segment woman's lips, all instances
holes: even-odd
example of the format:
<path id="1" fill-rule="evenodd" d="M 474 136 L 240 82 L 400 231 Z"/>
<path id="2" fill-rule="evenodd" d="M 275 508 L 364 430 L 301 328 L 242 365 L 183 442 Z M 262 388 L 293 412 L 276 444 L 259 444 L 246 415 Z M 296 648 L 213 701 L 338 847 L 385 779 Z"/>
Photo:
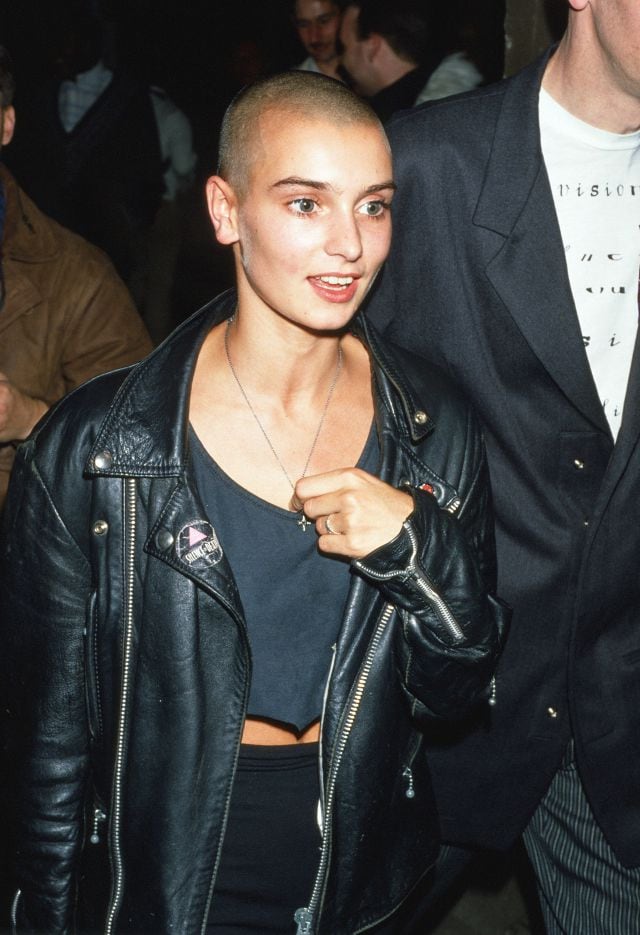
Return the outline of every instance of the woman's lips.
<path id="1" fill-rule="evenodd" d="M 332 274 L 309 277 L 308 280 L 318 295 L 331 302 L 338 303 L 348 302 L 352 300 L 358 288 L 359 276 Z"/>

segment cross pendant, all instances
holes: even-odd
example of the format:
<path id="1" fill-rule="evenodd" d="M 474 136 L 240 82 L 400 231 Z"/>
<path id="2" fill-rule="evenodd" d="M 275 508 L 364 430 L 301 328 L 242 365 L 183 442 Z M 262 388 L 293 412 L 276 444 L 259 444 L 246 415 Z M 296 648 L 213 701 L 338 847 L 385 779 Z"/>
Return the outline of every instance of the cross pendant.
<path id="1" fill-rule="evenodd" d="M 297 522 L 297 525 L 302 528 L 302 532 L 306 532 L 306 527 L 313 524 L 308 519 L 304 513 L 302 513 L 300 518 Z"/>

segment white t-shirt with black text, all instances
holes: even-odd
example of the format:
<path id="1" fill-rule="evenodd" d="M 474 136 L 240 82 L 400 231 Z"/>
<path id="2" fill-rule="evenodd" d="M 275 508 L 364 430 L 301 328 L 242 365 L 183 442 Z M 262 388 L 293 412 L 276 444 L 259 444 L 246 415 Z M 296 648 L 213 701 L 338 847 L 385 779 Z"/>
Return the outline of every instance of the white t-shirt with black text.
<path id="1" fill-rule="evenodd" d="M 539 102 L 542 151 L 549 178 L 565 250 L 569 279 L 591 371 L 614 438 L 619 430 L 638 324 L 638 288 L 640 257 L 640 131 L 623 135 L 601 130 L 580 120 L 561 107 L 545 90 L 541 88 Z"/>

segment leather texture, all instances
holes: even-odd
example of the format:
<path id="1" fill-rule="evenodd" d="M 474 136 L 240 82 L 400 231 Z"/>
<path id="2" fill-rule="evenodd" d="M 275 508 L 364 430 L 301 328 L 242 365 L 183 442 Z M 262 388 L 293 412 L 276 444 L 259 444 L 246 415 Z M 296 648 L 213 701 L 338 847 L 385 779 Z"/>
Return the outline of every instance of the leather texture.
<path id="1" fill-rule="evenodd" d="M 115 932 L 199 932 L 205 919 L 231 791 L 251 672 L 251 656 L 235 581 L 225 555 L 189 554 L 180 546 L 189 527 L 206 520 L 190 474 L 187 426 L 190 381 L 199 345 L 211 326 L 232 314 L 236 297 L 227 293 L 193 317 L 139 366 L 93 380 L 65 399 L 20 449 L 5 517 L 0 566 L 3 652 L 0 679 L 19 888 L 18 931 L 105 931 L 105 909 L 82 893 L 91 883 L 91 815 L 96 807 L 105 810 Z M 431 485 L 433 492 L 417 491 L 409 528 L 418 541 L 418 568 L 432 580 L 462 628 L 454 637 L 406 570 L 407 532 L 374 555 L 370 571 L 354 568 L 329 684 L 322 723 L 322 773 L 328 822 L 326 870 L 314 915 L 314 932 L 326 935 L 355 932 L 390 913 L 429 870 L 439 843 L 421 726 L 424 719 L 458 718 L 485 700 L 509 614 L 489 596 L 495 574 L 493 533 L 482 439 L 470 408 L 448 379 L 407 352 L 391 350 L 360 323 L 356 327 L 370 348 L 382 477 L 393 484 Z M 391 570 L 400 580 L 387 584 L 376 577 Z M 94 902 L 91 922 L 81 912 L 86 902 Z M 415 795 L 408 797 L 408 768 Z"/>

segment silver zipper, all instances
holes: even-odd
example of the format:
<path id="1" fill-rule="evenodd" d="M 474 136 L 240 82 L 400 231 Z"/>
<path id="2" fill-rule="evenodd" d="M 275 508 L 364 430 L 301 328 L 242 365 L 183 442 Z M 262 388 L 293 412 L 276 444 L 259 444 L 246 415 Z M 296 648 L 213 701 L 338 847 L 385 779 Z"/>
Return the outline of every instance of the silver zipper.
<path id="1" fill-rule="evenodd" d="M 226 797 L 219 844 L 209 886 L 203 919 L 199 935 L 205 935 L 218 871 L 222 853 L 222 847 L 226 831 L 233 787 L 232 782 Z M 229 602 L 218 595 L 218 598 L 233 618 L 243 635 L 245 648 L 245 653 L 250 653 L 248 639 L 244 622 L 238 615 L 233 607 Z M 242 739 L 242 728 L 237 736 L 233 769 L 233 776 L 235 777 Z M 244 705 L 242 723 L 244 727 L 246 718 L 248 690 L 245 691 Z"/>
<path id="2" fill-rule="evenodd" d="M 332 658 L 324 690 L 320 723 L 318 757 L 320 804 L 320 813 L 323 819 L 325 807 L 324 784 L 323 740 L 325 712 L 331 680 L 335 666 L 337 651 L 337 644 L 333 643 L 332 648 Z"/>
<path id="3" fill-rule="evenodd" d="M 200 931 L 200 935 L 205 935 L 207 927 L 209 914 L 213 897 L 215 882 L 221 858 L 222 848 L 222 843 L 225 835 L 231 798 L 231 788 L 225 800 L 225 808 L 221 830 L 221 836 L 216 857 L 208 892 L 203 921 Z M 236 746 L 236 752 L 234 770 L 234 777 L 236 772 L 241 740 L 241 735 L 240 733 Z"/>
<path id="4" fill-rule="evenodd" d="M 111 897 L 108 909 L 104 935 L 111 935 L 121 903 L 124 889 L 124 869 L 120 843 L 122 796 L 122 783 L 124 767 L 126 737 L 134 620 L 133 604 L 135 575 L 134 571 L 136 524 L 136 483 L 134 478 L 126 478 L 125 483 L 125 527 L 127 535 L 125 561 L 125 594 L 121 704 L 117 732 L 113 790 L 112 796 L 110 840 L 113 875 Z"/>
<path id="5" fill-rule="evenodd" d="M 464 641 L 464 633 L 462 629 L 455 619 L 443 598 L 440 596 L 430 583 L 425 575 L 415 572 L 412 577 L 419 589 L 423 592 L 434 608 L 439 618 L 449 631 L 456 642 Z"/>
<path id="6" fill-rule="evenodd" d="M 356 561 L 355 565 L 375 580 L 386 581 L 402 577 L 413 580 L 435 610 L 439 618 L 456 642 L 464 641 L 464 632 L 456 620 L 445 601 L 437 592 L 422 569 L 418 565 L 417 559 L 418 549 L 418 543 L 416 535 L 410 522 L 405 520 L 403 527 L 409 536 L 412 547 L 412 552 L 407 567 L 402 571 L 378 572 L 368 567 L 363 561 Z"/>
<path id="7" fill-rule="evenodd" d="M 200 931 L 200 935 L 205 935 L 214 891 L 215 884 L 222 854 L 222 847 L 226 831 L 230 807 L 231 798 L 233 787 L 233 782 L 226 797 L 224 814 L 221 829 L 220 841 L 218 846 L 215 863 L 213 869 L 205 906 L 205 910 L 202 925 Z M 235 758 L 233 770 L 234 778 L 236 773 L 241 743 L 242 731 L 240 731 L 236 743 Z"/>
<path id="8" fill-rule="evenodd" d="M 21 891 L 22 890 L 18 889 L 15 894 L 12 901 L 11 906 L 10 915 L 12 930 L 13 934 L 17 933 L 17 915 L 18 907 L 21 896 Z"/>
<path id="9" fill-rule="evenodd" d="M 335 753 L 331 762 L 326 791 L 323 821 L 322 844 L 319 866 L 308 906 L 298 909 L 293 916 L 297 926 L 296 935 L 313 935 L 313 919 L 319 908 L 328 865 L 331 842 L 331 823 L 337 775 L 371 670 L 381 637 L 389 622 L 395 609 L 393 604 L 387 603 L 384 608 L 375 630 L 357 679 L 355 689 L 335 749 Z"/>

